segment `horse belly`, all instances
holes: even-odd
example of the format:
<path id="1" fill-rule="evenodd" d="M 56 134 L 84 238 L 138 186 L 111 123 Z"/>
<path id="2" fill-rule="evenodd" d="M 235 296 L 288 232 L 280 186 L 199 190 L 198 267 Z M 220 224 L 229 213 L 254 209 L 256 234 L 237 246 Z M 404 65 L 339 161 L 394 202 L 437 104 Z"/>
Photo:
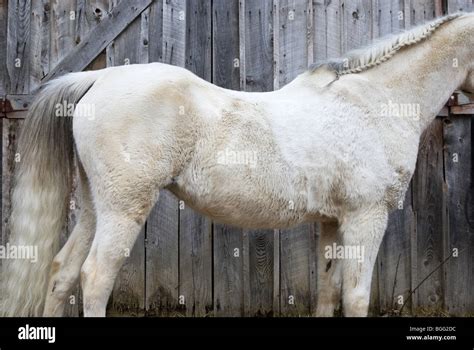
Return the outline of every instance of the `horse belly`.
<path id="1" fill-rule="evenodd" d="M 290 184 L 281 182 L 278 184 L 274 183 L 271 191 L 266 178 L 254 174 L 259 172 L 255 169 L 253 175 L 247 170 L 230 169 L 226 166 L 216 166 L 210 169 L 205 169 L 191 166 L 182 173 L 168 189 L 192 208 L 218 222 L 241 227 L 252 228 L 281 228 L 293 226 L 306 220 L 306 207 L 301 205 L 294 205 L 295 201 L 301 203 L 302 198 L 297 199 L 295 188 Z"/>

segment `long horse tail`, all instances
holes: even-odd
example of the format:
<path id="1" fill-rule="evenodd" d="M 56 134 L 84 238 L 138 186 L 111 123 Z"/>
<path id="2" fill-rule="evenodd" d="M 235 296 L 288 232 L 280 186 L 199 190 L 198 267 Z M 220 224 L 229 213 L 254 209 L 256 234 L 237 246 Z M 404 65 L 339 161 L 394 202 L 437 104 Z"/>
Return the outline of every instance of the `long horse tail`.
<path id="1" fill-rule="evenodd" d="M 3 261 L 2 286 L 0 309 L 0 316 L 42 316 L 50 267 L 53 259 L 58 250 L 60 234 L 65 225 L 72 182 L 74 144 L 72 130 L 72 119 L 69 113 L 91 87 L 100 75 L 100 70 L 67 74 L 44 85 L 30 108 L 20 134 L 18 149 L 12 200 L 12 211 L 10 219 L 10 240 L 5 248 L 11 251 L 16 250 L 30 253 L 29 260 L 24 257 L 9 258 Z"/>

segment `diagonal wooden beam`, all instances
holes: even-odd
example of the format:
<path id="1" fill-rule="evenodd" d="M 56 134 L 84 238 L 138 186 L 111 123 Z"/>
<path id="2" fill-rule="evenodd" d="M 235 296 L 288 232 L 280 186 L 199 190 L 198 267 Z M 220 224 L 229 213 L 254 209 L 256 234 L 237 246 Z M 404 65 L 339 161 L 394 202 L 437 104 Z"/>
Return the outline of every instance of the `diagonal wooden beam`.
<path id="1" fill-rule="evenodd" d="M 106 47 L 112 41 L 131 23 L 154 1 L 152 0 L 135 0 L 131 2 L 126 0 L 122 0 L 119 4 L 115 6 L 97 26 L 76 46 L 42 79 L 42 83 L 46 82 L 54 78 L 70 72 L 80 71 L 86 68 Z"/>

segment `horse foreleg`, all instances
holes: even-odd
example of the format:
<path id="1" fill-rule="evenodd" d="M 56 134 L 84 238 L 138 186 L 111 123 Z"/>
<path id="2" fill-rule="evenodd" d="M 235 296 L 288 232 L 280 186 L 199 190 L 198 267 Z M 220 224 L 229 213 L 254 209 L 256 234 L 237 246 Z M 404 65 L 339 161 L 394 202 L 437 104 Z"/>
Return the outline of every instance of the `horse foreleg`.
<path id="1" fill-rule="evenodd" d="M 359 250 L 361 256 L 345 256 L 342 262 L 342 290 L 343 310 L 345 316 L 367 316 L 370 298 L 370 294 L 372 275 L 379 248 L 383 238 L 387 223 L 387 209 L 383 205 L 375 207 L 367 208 L 346 214 L 342 221 L 341 230 L 343 247 L 346 252 Z"/>
<path id="2" fill-rule="evenodd" d="M 340 301 L 341 291 L 341 282 L 342 278 L 341 273 L 341 262 L 336 259 L 327 258 L 325 257 L 326 249 L 328 246 L 332 247 L 334 243 L 338 244 L 338 228 L 339 226 L 337 222 L 329 222 L 325 223 L 321 223 L 321 233 L 319 238 L 318 251 L 318 263 L 317 296 L 317 307 L 316 316 L 321 317 L 328 317 L 333 316 L 336 307 Z"/>

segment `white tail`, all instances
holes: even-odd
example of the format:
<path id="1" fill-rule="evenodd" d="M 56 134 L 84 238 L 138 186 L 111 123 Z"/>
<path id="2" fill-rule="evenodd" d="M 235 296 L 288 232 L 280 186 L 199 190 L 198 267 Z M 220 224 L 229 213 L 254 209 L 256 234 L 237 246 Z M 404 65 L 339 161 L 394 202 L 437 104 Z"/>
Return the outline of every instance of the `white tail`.
<path id="1" fill-rule="evenodd" d="M 94 83 L 99 75 L 99 71 L 68 74 L 45 85 L 31 106 L 20 135 L 18 152 L 20 159 L 15 170 L 15 182 L 12 200 L 12 212 L 10 220 L 10 247 L 27 247 L 37 251 L 37 261 L 22 259 L 8 259 L 4 262 L 0 316 L 41 316 L 43 308 L 50 265 L 58 249 L 59 236 L 64 226 L 68 206 L 73 158 L 72 118 L 66 115 L 58 116 L 56 112 L 59 105 L 70 106 L 77 103 Z"/>

